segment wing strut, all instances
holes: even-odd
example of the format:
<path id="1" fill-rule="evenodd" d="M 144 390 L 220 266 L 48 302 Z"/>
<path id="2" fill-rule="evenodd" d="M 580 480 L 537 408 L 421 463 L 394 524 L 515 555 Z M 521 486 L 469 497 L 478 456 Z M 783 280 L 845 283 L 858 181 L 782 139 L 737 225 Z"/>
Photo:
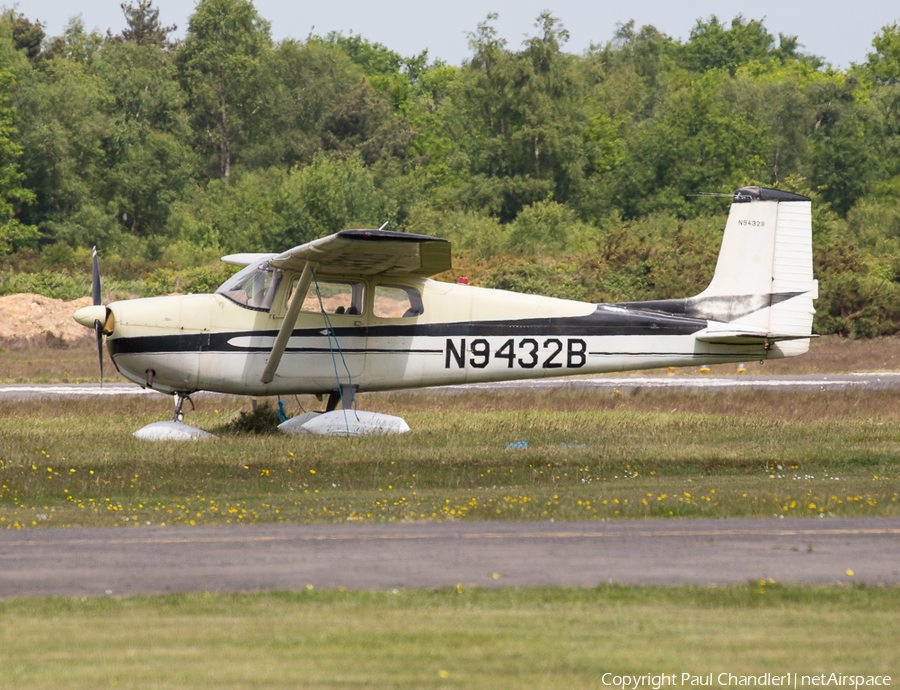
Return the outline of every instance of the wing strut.
<path id="1" fill-rule="evenodd" d="M 274 344 L 267 363 L 261 377 L 262 383 L 270 383 L 273 379 L 285 349 L 294 327 L 311 282 L 315 263 L 307 261 L 303 269 L 301 276 Z"/>

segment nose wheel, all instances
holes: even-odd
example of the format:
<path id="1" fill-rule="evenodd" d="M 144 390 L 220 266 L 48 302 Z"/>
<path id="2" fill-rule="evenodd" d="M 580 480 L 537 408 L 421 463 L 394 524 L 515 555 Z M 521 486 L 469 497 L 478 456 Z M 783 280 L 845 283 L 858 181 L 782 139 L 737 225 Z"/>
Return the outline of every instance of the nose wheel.
<path id="1" fill-rule="evenodd" d="M 182 410 L 184 402 L 187 401 L 191 403 L 191 410 L 192 412 L 195 408 L 194 404 L 189 395 L 178 393 L 176 393 L 175 411 L 174 412 L 173 422 L 182 423 L 184 418 L 184 413 Z"/>
<path id="2" fill-rule="evenodd" d="M 190 401 L 192 411 L 195 405 L 187 393 L 175 393 L 175 409 L 172 421 L 162 421 L 151 423 L 132 434 L 140 440 L 155 441 L 180 441 L 210 439 L 216 438 L 213 434 L 192 426 L 183 423 L 184 414 L 183 407 L 185 401 Z"/>

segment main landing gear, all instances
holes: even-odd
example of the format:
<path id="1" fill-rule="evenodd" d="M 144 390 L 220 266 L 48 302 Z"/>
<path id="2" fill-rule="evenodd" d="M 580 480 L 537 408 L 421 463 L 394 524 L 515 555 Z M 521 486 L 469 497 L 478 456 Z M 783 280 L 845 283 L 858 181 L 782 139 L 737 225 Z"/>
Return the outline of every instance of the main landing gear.
<path id="1" fill-rule="evenodd" d="M 355 386 L 351 386 L 347 384 L 341 384 L 340 389 L 335 391 L 331 391 L 327 400 L 325 412 L 331 412 L 335 410 L 339 401 L 344 409 L 350 409 L 355 407 Z"/>
<path id="2" fill-rule="evenodd" d="M 325 412 L 308 412 L 289 419 L 278 426 L 279 430 L 289 434 L 307 434 L 349 436 L 363 436 L 377 434 L 401 434 L 409 431 L 409 427 L 403 419 L 399 417 L 366 411 L 356 409 L 356 387 L 346 384 L 341 384 L 340 389 L 329 392 Z M 342 409 L 337 409 L 338 403 L 342 404 Z M 316 396 L 320 401 L 325 396 Z"/>

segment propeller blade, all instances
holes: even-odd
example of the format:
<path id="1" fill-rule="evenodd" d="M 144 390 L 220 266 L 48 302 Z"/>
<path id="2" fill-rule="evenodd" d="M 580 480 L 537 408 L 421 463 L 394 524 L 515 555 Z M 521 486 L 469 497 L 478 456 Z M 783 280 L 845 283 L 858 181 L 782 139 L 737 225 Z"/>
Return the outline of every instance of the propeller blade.
<path id="1" fill-rule="evenodd" d="M 97 249 L 94 245 L 92 255 L 92 289 L 93 305 L 97 306 L 102 304 L 102 299 L 100 275 Z M 94 321 L 94 328 L 96 336 L 100 376 L 101 389 L 103 385 L 103 360 L 102 331 L 103 325 L 99 319 Z"/>
<path id="2" fill-rule="evenodd" d="M 94 320 L 94 328 L 96 336 L 100 376 L 100 384 L 102 389 L 103 383 L 103 358 L 102 335 L 102 325 L 100 320 Z"/>
<path id="3" fill-rule="evenodd" d="M 96 306 L 102 304 L 100 275 L 97 251 L 96 245 L 93 249 L 92 272 L 92 287 L 93 305 Z"/>

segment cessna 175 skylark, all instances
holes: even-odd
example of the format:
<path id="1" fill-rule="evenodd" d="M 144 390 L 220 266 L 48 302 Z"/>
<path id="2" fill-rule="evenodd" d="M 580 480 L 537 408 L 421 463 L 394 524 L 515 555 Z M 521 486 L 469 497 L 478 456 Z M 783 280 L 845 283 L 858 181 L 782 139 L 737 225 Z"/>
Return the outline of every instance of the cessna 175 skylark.
<path id="1" fill-rule="evenodd" d="M 808 197 L 769 188 L 743 187 L 734 194 L 713 279 L 703 292 L 690 298 L 608 304 L 594 304 L 434 281 L 428 278 L 451 268 L 450 243 L 439 238 L 378 230 L 346 230 L 276 254 L 240 254 L 223 257 L 226 263 L 246 266 L 211 294 L 157 297 L 101 304 L 98 268 L 94 261 L 94 305 L 78 310 L 74 319 L 96 331 L 100 353 L 102 333 L 117 371 L 136 384 L 176 396 L 175 425 L 180 425 L 183 401 L 196 390 L 253 396 L 328 394 L 327 411 L 350 408 L 354 392 L 385 390 L 781 358 L 799 355 L 808 350 L 817 288 L 812 272 L 811 203 Z M 308 432 L 312 419 L 293 426 Z M 376 418 L 374 428 L 391 429 Z M 357 425 L 360 412 L 349 415 Z"/>

